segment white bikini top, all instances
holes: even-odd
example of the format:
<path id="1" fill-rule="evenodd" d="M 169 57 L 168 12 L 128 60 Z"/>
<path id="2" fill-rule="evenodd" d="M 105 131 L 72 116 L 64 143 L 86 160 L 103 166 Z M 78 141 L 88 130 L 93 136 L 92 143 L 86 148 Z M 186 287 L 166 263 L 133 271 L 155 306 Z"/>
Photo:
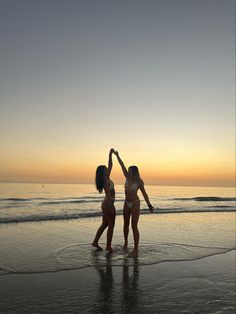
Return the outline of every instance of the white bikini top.
<path id="1" fill-rule="evenodd" d="M 125 188 L 130 190 L 133 191 L 137 191 L 138 189 L 138 183 L 136 182 L 131 185 L 129 185 L 128 179 L 126 179 Z"/>

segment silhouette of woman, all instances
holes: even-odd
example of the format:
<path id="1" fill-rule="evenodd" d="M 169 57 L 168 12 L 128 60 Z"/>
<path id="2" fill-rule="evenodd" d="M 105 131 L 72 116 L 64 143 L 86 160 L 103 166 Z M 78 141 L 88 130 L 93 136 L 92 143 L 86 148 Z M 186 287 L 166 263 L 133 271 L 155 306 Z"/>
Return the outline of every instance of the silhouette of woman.
<path id="1" fill-rule="evenodd" d="M 102 223 L 97 232 L 92 245 L 99 250 L 103 250 L 98 244 L 99 239 L 106 228 L 108 227 L 107 234 L 107 238 L 106 251 L 113 252 L 111 245 L 113 235 L 113 231 L 115 222 L 115 216 L 116 214 L 114 204 L 115 198 L 115 194 L 114 183 L 110 180 L 110 176 L 113 164 L 112 161 L 112 155 L 115 150 L 111 149 L 109 153 L 108 169 L 105 165 L 101 165 L 97 167 L 95 181 L 98 192 L 101 193 L 105 190 L 105 197 L 102 202 L 101 206 L 103 215 Z"/>
<path id="2" fill-rule="evenodd" d="M 134 244 L 134 248 L 130 255 L 136 257 L 138 253 L 139 236 L 138 223 L 140 212 L 140 202 L 139 198 L 137 194 L 138 190 L 140 189 L 147 204 L 151 213 L 154 211 L 154 207 L 151 204 L 148 196 L 145 189 L 143 180 L 140 177 L 138 168 L 135 166 L 130 166 L 127 170 L 117 151 L 114 152 L 117 157 L 119 163 L 126 178 L 125 189 L 125 200 L 123 212 L 124 224 L 123 230 L 124 234 L 124 244 L 123 248 L 127 250 L 128 244 L 128 237 L 129 231 L 130 219 L 132 216 L 132 221 L 131 223 L 133 232 Z"/>

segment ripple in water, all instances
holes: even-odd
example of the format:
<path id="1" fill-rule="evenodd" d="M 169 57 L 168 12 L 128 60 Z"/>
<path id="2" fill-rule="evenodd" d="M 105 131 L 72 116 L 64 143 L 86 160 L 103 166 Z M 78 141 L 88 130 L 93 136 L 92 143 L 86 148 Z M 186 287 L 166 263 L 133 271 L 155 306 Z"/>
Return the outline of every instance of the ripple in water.
<path id="1" fill-rule="evenodd" d="M 91 243 L 75 244 L 63 247 L 40 258 L 35 260 L 22 258 L 16 261 L 12 264 L 7 263 L 0 265 L 0 276 L 12 273 L 24 274 L 29 273 L 38 273 L 55 272 L 67 270 L 79 269 L 89 267 L 119 266 L 146 265 L 156 264 L 164 262 L 191 261 L 214 255 L 228 252 L 236 248 L 214 247 L 207 247 L 187 244 L 175 243 L 150 243 L 142 243 L 139 247 L 139 254 L 138 258 L 133 258 L 128 256 L 131 250 L 124 251 L 121 245 L 117 245 L 113 247 L 114 251 L 111 255 L 108 251 L 98 251 L 91 247 Z"/>
<path id="2" fill-rule="evenodd" d="M 149 265 L 163 262 L 190 261 L 213 255 L 221 254 L 232 250 L 228 248 L 216 247 L 208 247 L 184 244 L 176 243 L 144 243 L 139 246 L 139 254 L 138 258 L 129 257 L 130 251 L 124 251 L 121 245 L 114 246 L 114 252 L 111 254 L 105 251 L 91 250 L 91 244 L 86 243 L 84 244 L 76 244 L 59 249 L 56 254 L 56 259 L 61 265 L 63 269 L 69 269 L 89 267 L 97 267 L 106 266 L 108 262 L 113 266 L 133 265 L 137 263 L 140 265 Z"/>

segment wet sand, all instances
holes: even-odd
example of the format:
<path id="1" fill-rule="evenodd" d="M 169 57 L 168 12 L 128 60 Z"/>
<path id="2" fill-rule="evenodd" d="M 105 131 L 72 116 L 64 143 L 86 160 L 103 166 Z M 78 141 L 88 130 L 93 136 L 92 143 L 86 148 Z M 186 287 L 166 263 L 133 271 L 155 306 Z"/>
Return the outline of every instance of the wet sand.
<path id="1" fill-rule="evenodd" d="M 0 313 L 7 313 L 235 313 L 235 268 L 236 264 L 235 255 L 235 213 L 215 213 L 207 214 L 196 214 L 178 214 L 154 216 L 146 215 L 140 218 L 141 239 L 140 244 L 140 255 L 138 259 L 128 259 L 121 250 L 122 240 L 122 217 L 117 217 L 114 244 L 115 251 L 113 255 L 102 252 L 98 253 L 88 244 L 99 224 L 99 219 L 68 222 L 29 223 L 0 227 L 1 236 L 0 253 L 1 270 L 0 293 Z M 130 250 L 132 247 L 132 233 L 130 233 Z M 103 244 L 105 239 L 105 234 L 102 239 Z"/>
<path id="2" fill-rule="evenodd" d="M 8 313 L 235 313 L 235 251 L 213 256 L 190 262 L 168 262 L 154 265 L 142 266 L 137 265 L 120 267 L 112 266 L 108 263 L 106 267 L 95 267 L 69 271 L 64 271 L 55 273 L 6 275 L 1 277 L 1 313 Z"/>

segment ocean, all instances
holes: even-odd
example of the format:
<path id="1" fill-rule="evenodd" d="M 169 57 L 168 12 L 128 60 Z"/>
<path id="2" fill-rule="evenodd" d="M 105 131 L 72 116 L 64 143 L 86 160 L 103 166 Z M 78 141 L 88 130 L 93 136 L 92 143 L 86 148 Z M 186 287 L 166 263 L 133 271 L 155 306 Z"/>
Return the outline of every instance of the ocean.
<path id="1" fill-rule="evenodd" d="M 83 218 L 101 216 L 101 202 L 104 196 L 97 192 L 94 185 L 88 184 L 10 184 L 0 183 L 0 223 L 8 223 L 34 221 L 57 220 L 82 219 Z M 165 213 L 186 212 L 200 212 L 231 211 L 235 211 L 236 203 L 235 189 L 228 187 L 194 187 L 172 186 L 163 186 L 147 185 L 146 189 L 151 202 L 156 209 L 155 214 Z M 115 204 L 118 215 L 122 214 L 122 210 L 124 201 L 124 187 L 121 185 L 116 185 L 116 200 Z M 141 194 L 140 196 L 141 202 L 141 214 L 149 213 L 147 206 Z"/>

